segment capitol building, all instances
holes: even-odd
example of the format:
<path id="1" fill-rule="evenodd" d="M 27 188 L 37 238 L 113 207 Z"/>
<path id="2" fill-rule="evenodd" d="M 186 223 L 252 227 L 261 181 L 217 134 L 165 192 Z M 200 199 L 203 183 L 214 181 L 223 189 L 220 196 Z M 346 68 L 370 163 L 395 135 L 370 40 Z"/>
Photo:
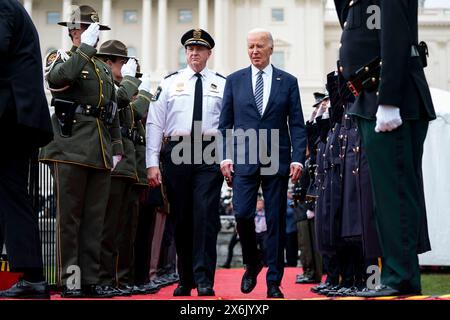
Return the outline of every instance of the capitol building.
<path id="1" fill-rule="evenodd" d="M 39 32 L 43 58 L 50 50 L 62 48 L 70 50 L 71 44 L 67 29 L 56 24 L 69 16 L 73 5 L 89 4 L 99 12 L 101 23 L 110 26 L 112 30 L 101 33 L 100 43 L 112 39 L 120 40 L 128 46 L 130 55 L 138 57 L 143 71 L 150 74 L 155 88 L 164 76 L 185 66 L 184 49 L 180 42 L 181 34 L 190 29 L 199 27 L 208 31 L 214 37 L 216 44 L 208 67 L 224 75 L 249 65 L 246 47 L 246 35 L 249 30 L 259 26 L 271 31 L 274 37 L 274 52 L 271 60 L 274 65 L 298 76 L 305 115 L 311 113 L 308 107 L 313 101 L 312 92 L 324 90 L 326 74 L 335 69 L 341 31 L 334 8 L 333 1 L 321 0 L 87 0 L 83 1 L 71 0 L 21 0 L 24 6 L 31 16 Z M 419 38 L 428 44 L 430 55 L 426 73 L 430 86 L 450 91 L 450 0 L 422 0 L 419 18 Z"/>

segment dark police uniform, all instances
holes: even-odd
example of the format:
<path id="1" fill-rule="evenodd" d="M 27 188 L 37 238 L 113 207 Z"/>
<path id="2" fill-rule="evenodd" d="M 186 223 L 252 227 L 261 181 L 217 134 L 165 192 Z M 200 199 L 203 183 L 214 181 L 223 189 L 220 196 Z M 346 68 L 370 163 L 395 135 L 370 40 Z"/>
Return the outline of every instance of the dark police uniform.
<path id="1" fill-rule="evenodd" d="M 73 121 L 71 132 L 63 134 L 63 129 L 57 116 L 57 108 L 55 104 L 55 114 L 51 117 L 55 135 L 54 140 L 41 150 L 39 160 L 52 166 L 57 197 L 57 279 L 59 287 L 65 286 L 68 275 L 67 270 L 70 265 L 80 266 L 82 291 L 75 290 L 65 290 L 63 295 L 68 297 L 84 295 L 105 296 L 97 286 L 99 279 L 101 236 L 110 187 L 110 174 L 112 166 L 112 155 L 123 155 L 123 149 L 118 115 L 113 113 L 113 104 L 116 100 L 113 78 L 109 66 L 94 56 L 97 50 L 93 47 L 83 43 L 78 48 L 74 46 L 69 52 L 53 52 L 47 58 L 47 70 L 46 79 L 54 97 L 75 103 L 72 109 L 67 109 L 63 113 L 75 111 L 72 118 L 66 119 L 68 122 Z M 90 6 L 81 6 L 72 13 L 74 17 L 81 17 L 82 23 L 91 23 L 99 21 L 96 12 Z M 111 120 L 107 122 L 106 114 L 109 107 Z"/>
<path id="2" fill-rule="evenodd" d="M 381 280 L 382 287 L 363 296 L 392 295 L 403 293 L 417 293 L 421 290 L 419 269 L 417 253 L 430 250 L 426 224 L 426 215 L 421 168 L 421 158 L 429 121 L 436 117 L 429 90 L 423 70 L 424 65 L 418 45 L 418 2 L 407 0 L 390 1 L 382 0 L 353 0 L 351 1 L 335 1 L 336 7 L 343 30 L 340 52 L 340 71 L 346 80 L 352 80 L 356 72 L 376 58 L 380 59 L 380 76 L 374 81 L 378 88 L 363 87 L 349 112 L 357 117 L 363 144 L 367 153 L 376 206 L 376 217 L 383 257 Z M 378 105 L 398 106 L 404 124 L 392 132 L 374 133 L 376 115 Z M 371 5 L 377 5 L 381 15 L 381 29 L 369 28 L 367 22 L 373 13 Z"/>
<path id="3" fill-rule="evenodd" d="M 195 118 L 200 112 L 202 125 L 201 135 L 216 136 L 221 109 L 225 78 L 206 68 L 197 74 L 189 66 L 165 78 L 160 85 L 161 93 L 158 100 L 151 104 L 147 121 L 147 168 L 159 166 L 159 159 L 163 164 L 163 180 L 167 190 L 171 214 L 175 215 L 175 240 L 178 258 L 178 271 L 180 275 L 180 283 L 173 295 L 190 295 L 191 289 L 197 287 L 199 294 L 214 295 L 213 289 L 217 254 L 216 249 L 217 234 L 220 228 L 219 210 L 220 192 L 223 180 L 218 163 L 208 164 L 203 160 L 192 159 L 198 155 L 191 144 L 190 160 L 195 162 L 177 164 L 172 157 L 172 151 L 177 145 L 178 141 L 167 141 L 174 136 L 182 136 L 187 140 L 199 144 L 193 138 L 194 134 L 191 130 Z M 194 45 L 203 45 L 210 49 L 214 48 L 214 41 L 208 33 L 201 29 L 188 31 L 181 39 L 183 46 Z M 200 140 L 201 152 L 210 142 L 202 145 Z M 166 141 L 161 151 L 161 141 L 164 137 Z M 194 98 L 201 93 L 200 99 Z"/>

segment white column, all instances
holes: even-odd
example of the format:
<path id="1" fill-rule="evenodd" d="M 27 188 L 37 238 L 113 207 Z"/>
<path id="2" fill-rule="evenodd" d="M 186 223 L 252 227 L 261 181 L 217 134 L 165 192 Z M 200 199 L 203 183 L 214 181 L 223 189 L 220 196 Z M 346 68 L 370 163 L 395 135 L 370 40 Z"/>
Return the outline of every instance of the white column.
<path id="1" fill-rule="evenodd" d="M 62 8 L 61 21 L 68 21 L 70 17 L 70 15 L 72 8 L 72 1 L 70 0 L 63 0 L 62 3 Z M 70 38 L 68 34 L 68 29 L 65 27 L 63 27 L 61 33 L 61 48 L 65 50 L 69 50 L 71 47 L 71 42 Z"/>
<path id="2" fill-rule="evenodd" d="M 167 72 L 167 36 L 168 38 L 167 29 L 167 0 L 158 0 L 158 28 L 157 57 L 157 63 L 156 70 L 158 75 L 161 76 L 165 75 Z"/>
<path id="3" fill-rule="evenodd" d="M 111 0 L 103 0 L 102 3 L 102 15 L 100 16 L 100 20 L 102 24 L 109 26 L 111 26 L 111 19 L 112 5 Z M 101 42 L 104 42 L 111 39 L 111 31 L 103 31 L 100 33 L 101 37 Z"/>
<path id="4" fill-rule="evenodd" d="M 214 70 L 218 72 L 227 74 L 227 56 L 226 31 L 228 28 L 227 12 L 228 10 L 228 0 L 215 0 L 214 17 L 214 38 L 215 42 L 214 55 Z"/>
<path id="5" fill-rule="evenodd" d="M 208 31 L 208 0 L 199 0 L 199 28 Z"/>
<path id="6" fill-rule="evenodd" d="M 141 71 L 144 73 L 149 73 L 150 71 L 151 47 L 150 49 L 151 39 L 151 27 L 152 5 L 152 0 L 143 0 L 142 7 L 142 28 L 141 32 L 142 40 L 141 38 L 142 51 L 140 59 L 141 63 Z"/>
<path id="7" fill-rule="evenodd" d="M 27 12 L 31 18 L 32 16 L 32 10 L 33 0 L 25 0 L 24 3 L 24 7 Z"/>

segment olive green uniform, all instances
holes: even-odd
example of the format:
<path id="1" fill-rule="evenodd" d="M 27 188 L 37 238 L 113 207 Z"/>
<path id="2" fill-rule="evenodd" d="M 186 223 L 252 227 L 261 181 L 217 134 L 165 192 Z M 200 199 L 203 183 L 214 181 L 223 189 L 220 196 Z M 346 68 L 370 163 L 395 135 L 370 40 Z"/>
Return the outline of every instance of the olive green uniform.
<path id="1" fill-rule="evenodd" d="M 42 149 L 39 157 L 40 161 L 49 164 L 54 175 L 57 200 L 57 280 L 59 286 L 64 286 L 69 275 L 67 268 L 73 264 L 81 268 L 81 285 L 97 285 L 100 262 L 101 236 L 110 186 L 110 171 L 112 167 L 112 155 L 122 155 L 123 151 L 118 115 L 115 116 L 112 125 L 107 125 L 102 119 L 83 113 L 74 113 L 72 133 L 70 137 L 63 137 L 56 114 L 51 117 L 55 135 L 54 140 Z M 98 108 L 103 111 L 108 103 L 116 100 L 113 78 L 110 67 L 95 57 L 96 48 L 82 43 L 79 48 L 74 46 L 66 55 L 54 52 L 47 57 L 48 72 L 46 78 L 53 97 L 75 102 L 86 110 Z"/>
<path id="2" fill-rule="evenodd" d="M 118 235 L 119 239 L 119 253 L 117 262 L 116 277 L 118 286 L 130 285 L 134 282 L 132 269 L 134 269 L 134 244 L 137 227 L 139 210 L 139 198 L 142 191 L 148 187 L 146 171 L 145 154 L 145 130 L 142 121 L 146 116 L 151 99 L 151 94 L 141 89 L 136 99 L 129 104 L 133 121 L 133 128 L 135 131 L 134 151 L 136 167 L 136 180 L 130 190 L 128 198 L 124 203 L 126 211 L 121 215 L 120 225 L 121 229 Z"/>

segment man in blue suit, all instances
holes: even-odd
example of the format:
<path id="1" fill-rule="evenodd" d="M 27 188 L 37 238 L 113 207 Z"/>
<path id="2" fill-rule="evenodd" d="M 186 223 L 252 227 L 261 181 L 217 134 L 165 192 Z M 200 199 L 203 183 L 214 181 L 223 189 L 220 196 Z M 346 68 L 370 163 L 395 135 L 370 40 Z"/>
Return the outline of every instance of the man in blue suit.
<path id="1" fill-rule="evenodd" d="M 295 77 L 270 65 L 270 57 L 273 52 L 273 39 L 270 32 L 260 29 L 254 29 L 248 33 L 247 42 L 251 66 L 231 74 L 227 79 L 224 92 L 223 105 L 219 125 L 224 141 L 228 141 L 232 131 L 233 147 L 228 143 L 224 143 L 221 170 L 228 184 L 233 186 L 233 205 L 246 268 L 241 284 L 241 292 L 250 293 L 256 285 L 256 279 L 263 266 L 257 247 L 254 221 L 255 209 L 258 191 L 261 186 L 266 205 L 267 239 L 267 297 L 272 298 L 284 298 L 283 293 L 279 290 L 284 270 L 284 257 L 286 198 L 289 176 L 295 183 L 301 175 L 305 158 L 306 134 L 301 106 L 298 83 Z"/>

